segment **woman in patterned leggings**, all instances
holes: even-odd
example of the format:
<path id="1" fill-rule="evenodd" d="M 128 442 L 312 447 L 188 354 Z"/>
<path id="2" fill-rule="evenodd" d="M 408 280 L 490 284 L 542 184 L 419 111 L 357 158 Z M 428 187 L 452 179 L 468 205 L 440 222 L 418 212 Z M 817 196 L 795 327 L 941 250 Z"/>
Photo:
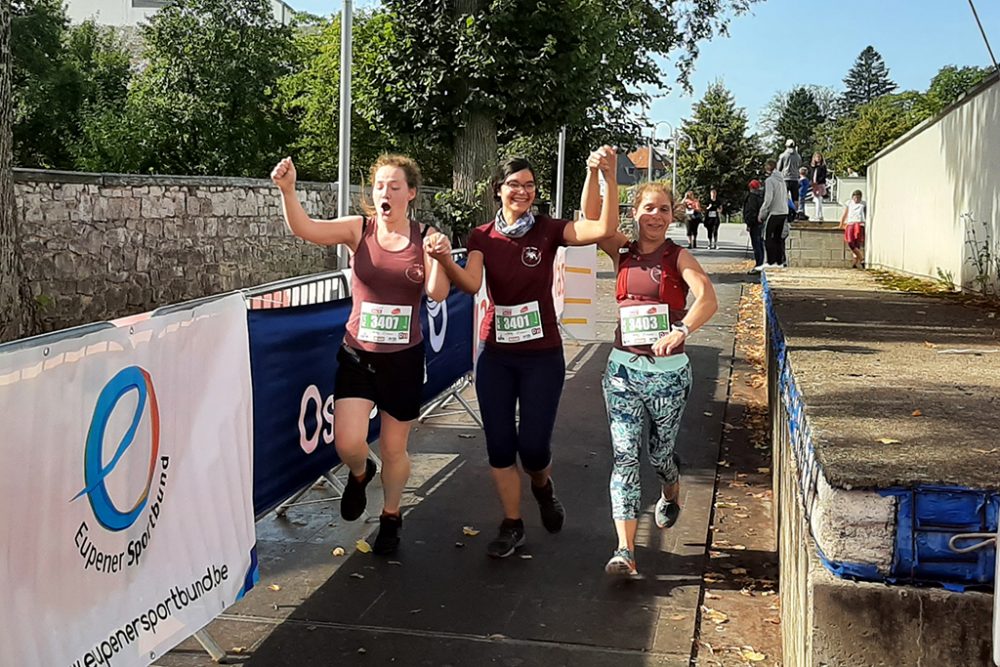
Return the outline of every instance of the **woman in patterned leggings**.
<path id="1" fill-rule="evenodd" d="M 662 485 L 653 513 L 658 528 L 670 528 L 679 516 L 679 474 L 674 445 L 681 418 L 692 384 L 691 367 L 683 346 L 689 335 L 707 322 L 717 309 L 716 295 L 708 275 L 690 253 L 666 238 L 667 227 L 684 212 L 675 202 L 669 184 L 649 183 L 640 186 L 634 195 L 632 213 L 637 226 L 637 241 L 630 242 L 621 232 L 613 239 L 599 243 L 616 264 L 619 323 L 603 382 L 614 456 L 610 487 L 611 503 L 618 544 L 604 570 L 611 575 L 636 575 L 635 540 L 641 503 L 639 472 L 640 450 L 645 439 L 649 457 Z M 585 214 L 601 203 L 593 174 L 603 168 L 600 155 L 592 154 L 584 194 L 583 209 Z M 689 291 L 695 298 L 690 310 L 686 308 Z"/>

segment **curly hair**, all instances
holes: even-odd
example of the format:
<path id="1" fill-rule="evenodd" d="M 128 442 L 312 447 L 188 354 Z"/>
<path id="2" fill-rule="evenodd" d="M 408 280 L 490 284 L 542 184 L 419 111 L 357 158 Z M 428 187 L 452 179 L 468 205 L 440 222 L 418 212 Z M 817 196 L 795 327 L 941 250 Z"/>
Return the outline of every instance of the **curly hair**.
<path id="1" fill-rule="evenodd" d="M 376 174 L 381 167 L 388 166 L 403 169 L 408 188 L 418 191 L 421 184 L 421 172 L 419 167 L 413 159 L 403 155 L 386 153 L 379 156 L 370 168 L 369 177 L 369 184 L 374 186 Z M 365 214 L 373 217 L 377 212 L 373 204 L 369 201 L 366 189 L 362 185 L 361 192 L 361 206 Z"/>

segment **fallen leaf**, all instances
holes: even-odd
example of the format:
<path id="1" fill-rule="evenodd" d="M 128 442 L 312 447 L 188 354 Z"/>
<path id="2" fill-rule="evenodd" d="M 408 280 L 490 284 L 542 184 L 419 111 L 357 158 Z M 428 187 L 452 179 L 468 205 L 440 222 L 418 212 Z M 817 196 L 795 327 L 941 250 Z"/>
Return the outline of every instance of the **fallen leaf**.
<path id="1" fill-rule="evenodd" d="M 390 560 L 386 562 L 390 565 L 398 566 L 402 566 L 402 562 L 395 560 Z"/>
<path id="2" fill-rule="evenodd" d="M 367 653 L 366 649 L 362 647 L 357 650 L 357 653 L 361 654 L 365 654 Z"/>
<path id="3" fill-rule="evenodd" d="M 717 625 L 728 622 L 729 618 L 728 615 L 720 611 L 704 606 L 702 606 L 703 616 Z"/>
<path id="4" fill-rule="evenodd" d="M 759 467 L 756 469 L 758 473 L 763 474 L 769 474 L 772 470 L 768 467 Z"/>
<path id="5" fill-rule="evenodd" d="M 742 519 L 745 519 L 750 518 L 751 515 L 747 514 L 735 514 L 735 517 Z"/>
<path id="6" fill-rule="evenodd" d="M 924 341 L 924 345 L 927 347 L 931 348 L 935 348 L 938 346 L 928 341 Z"/>
<path id="7" fill-rule="evenodd" d="M 522 554 L 521 553 L 520 558 L 526 560 L 531 559 L 534 557 L 532 555 L 528 554 Z"/>
<path id="8" fill-rule="evenodd" d="M 355 572 L 350 574 L 350 577 L 358 579 L 363 579 L 365 578 L 363 574 Z"/>
<path id="9" fill-rule="evenodd" d="M 995 448 L 993 448 L 989 450 L 979 449 L 973 448 L 972 451 L 977 453 L 984 454 L 993 454 L 1000 450 L 999 449 L 994 447 Z"/>
<path id="10" fill-rule="evenodd" d="M 341 557 L 345 555 L 345 550 L 341 547 L 336 547 L 331 552 L 333 556 L 337 557 Z"/>
<path id="11" fill-rule="evenodd" d="M 276 584 L 272 584 L 268 586 L 268 589 L 272 591 L 279 591 L 281 590 L 281 586 Z"/>
<path id="12" fill-rule="evenodd" d="M 707 574 L 703 576 L 703 581 L 707 583 L 718 583 L 724 581 L 723 577 L 716 575 L 711 575 Z"/>
<path id="13" fill-rule="evenodd" d="M 244 646 L 237 646 L 239 647 L 234 647 L 229 651 L 232 653 L 236 654 L 240 654 L 245 653 L 248 649 L 248 647 Z"/>
<path id="14" fill-rule="evenodd" d="M 474 439 L 476 436 L 473 434 L 466 434 L 462 433 L 464 434 L 458 434 L 459 439 Z"/>
<path id="15" fill-rule="evenodd" d="M 455 542 L 454 546 L 457 548 L 464 548 L 465 544 L 462 542 Z"/>
<path id="16" fill-rule="evenodd" d="M 915 417 L 919 417 L 923 415 L 922 414 L 921 410 L 917 409 L 915 409 L 911 414 L 911 416 Z"/>
<path id="17" fill-rule="evenodd" d="M 413 609 L 408 612 L 411 614 L 417 614 L 421 612 L 423 610 L 421 609 Z"/>
<path id="18" fill-rule="evenodd" d="M 887 444 L 885 445 L 894 444 L 900 444 L 901 440 L 890 438 L 881 438 L 877 440 L 882 444 Z"/>
<path id="19" fill-rule="evenodd" d="M 744 545 L 740 544 L 734 544 L 729 547 L 735 550 L 738 550 L 743 551 L 741 550 L 746 550 L 748 548 Z"/>
<path id="20" fill-rule="evenodd" d="M 704 596 L 706 600 L 712 600 L 723 599 L 718 595 L 710 592 L 706 592 L 705 596 Z"/>
<path id="21" fill-rule="evenodd" d="M 765 655 L 756 651 L 751 647 L 745 647 L 741 649 L 740 654 L 743 659 L 752 662 L 759 662 L 766 659 Z"/>
<path id="22" fill-rule="evenodd" d="M 766 622 L 775 625 L 780 625 L 781 623 L 780 618 L 770 617 L 763 620 Z"/>
<path id="23" fill-rule="evenodd" d="M 671 620 L 678 621 L 683 620 L 687 617 L 685 614 L 677 614 L 673 616 L 672 615 Z"/>
<path id="24" fill-rule="evenodd" d="M 837 318 L 829 316 L 825 316 L 825 321 L 830 322 L 835 322 L 839 321 Z"/>
<path id="25" fill-rule="evenodd" d="M 356 547 L 357 551 L 368 554 L 372 552 L 372 546 L 363 539 L 359 539 L 356 543 Z"/>
<path id="26" fill-rule="evenodd" d="M 471 526 L 463 526 L 463 534 L 466 536 L 477 536 L 481 531 Z"/>
<path id="27" fill-rule="evenodd" d="M 703 411 L 704 416 L 710 417 L 713 416 L 713 413 L 708 411 L 704 411 L 704 413 Z"/>
<path id="28" fill-rule="evenodd" d="M 738 575 L 742 575 L 747 574 L 747 568 L 736 567 L 731 570 L 731 574 Z"/>

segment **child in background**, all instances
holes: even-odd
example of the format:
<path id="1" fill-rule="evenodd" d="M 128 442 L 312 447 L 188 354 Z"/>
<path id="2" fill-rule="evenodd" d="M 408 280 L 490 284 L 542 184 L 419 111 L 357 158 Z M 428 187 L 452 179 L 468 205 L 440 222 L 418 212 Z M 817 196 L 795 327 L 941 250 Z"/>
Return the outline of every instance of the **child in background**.
<path id="1" fill-rule="evenodd" d="M 861 190 L 855 190 L 850 201 L 845 205 L 840 224 L 840 228 L 845 230 L 844 235 L 845 240 L 853 256 L 852 268 L 864 268 L 864 254 L 862 248 L 864 243 L 867 206 L 862 200 L 862 194 Z"/>
<path id="2" fill-rule="evenodd" d="M 799 170 L 799 180 L 798 213 L 796 219 L 801 220 L 809 220 L 805 212 L 805 206 L 807 195 L 811 190 L 812 184 L 808 176 L 808 167 L 801 167 Z"/>

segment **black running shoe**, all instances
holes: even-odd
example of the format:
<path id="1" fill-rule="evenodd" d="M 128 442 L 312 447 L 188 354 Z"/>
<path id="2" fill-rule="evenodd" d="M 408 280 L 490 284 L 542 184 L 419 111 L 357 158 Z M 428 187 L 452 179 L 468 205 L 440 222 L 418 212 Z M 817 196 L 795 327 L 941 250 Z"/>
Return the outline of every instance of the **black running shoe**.
<path id="1" fill-rule="evenodd" d="M 558 533 L 563 526 L 565 515 L 565 511 L 561 503 L 554 495 L 554 484 L 550 477 L 545 487 L 538 487 L 532 484 L 531 489 L 539 505 L 541 518 L 543 525 L 549 533 Z"/>
<path id="2" fill-rule="evenodd" d="M 388 555 L 396 552 L 400 543 L 399 533 L 402 528 L 402 520 L 401 515 L 382 514 L 379 520 L 380 528 L 372 547 L 373 553 L 380 555 Z"/>
<path id="3" fill-rule="evenodd" d="M 345 520 L 353 521 L 360 517 L 365 511 L 367 500 L 365 489 L 377 473 L 377 467 L 374 461 L 367 459 L 364 480 L 359 482 L 349 471 L 348 480 L 341 501 L 341 515 Z"/>
<path id="4" fill-rule="evenodd" d="M 521 547 L 525 542 L 525 533 L 522 519 L 504 519 L 500 526 L 498 536 L 487 545 L 487 554 L 493 558 L 506 558 L 513 554 L 517 548 Z"/>

